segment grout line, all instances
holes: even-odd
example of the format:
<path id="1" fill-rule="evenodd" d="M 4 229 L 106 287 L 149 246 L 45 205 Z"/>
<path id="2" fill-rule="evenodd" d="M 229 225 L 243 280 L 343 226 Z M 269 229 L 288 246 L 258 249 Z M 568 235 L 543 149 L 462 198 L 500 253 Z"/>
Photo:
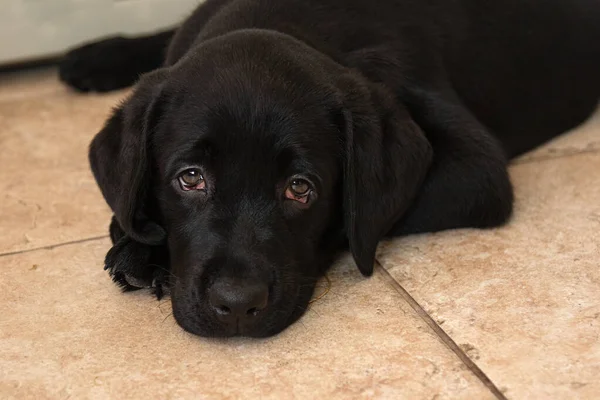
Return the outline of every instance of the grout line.
<path id="1" fill-rule="evenodd" d="M 66 242 L 44 246 L 28 249 L 13 251 L 12 252 L 0 253 L 0 257 L 9 256 L 27 253 L 36 251 L 41 250 L 51 250 L 55 248 L 66 246 L 74 244 L 78 244 L 88 242 L 104 239 L 110 237 L 107 235 L 101 235 L 103 236 L 98 236 Z"/>
<path id="2" fill-rule="evenodd" d="M 548 155 L 541 155 L 537 157 L 528 158 L 520 160 L 518 159 L 514 161 L 509 163 L 509 167 L 513 166 L 530 164 L 540 162 L 549 161 L 566 158 L 573 157 L 586 154 L 592 154 L 600 152 L 600 149 L 596 148 L 589 149 L 583 149 L 575 151 L 562 154 Z"/>
<path id="3" fill-rule="evenodd" d="M 434 320 L 418 303 L 391 275 L 382 265 L 377 259 L 374 263 L 384 276 L 392 285 L 401 296 L 419 316 L 435 333 L 448 348 L 455 353 L 458 357 L 469 369 L 491 392 L 498 400 L 508 400 L 505 396 L 490 379 L 468 356 L 456 343 Z"/>

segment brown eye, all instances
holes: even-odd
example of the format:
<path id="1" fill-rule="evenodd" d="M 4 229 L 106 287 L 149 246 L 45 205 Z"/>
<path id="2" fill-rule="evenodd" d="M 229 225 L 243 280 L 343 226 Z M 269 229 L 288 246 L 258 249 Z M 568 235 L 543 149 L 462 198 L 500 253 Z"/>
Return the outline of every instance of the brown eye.
<path id="1" fill-rule="evenodd" d="M 290 182 L 286 190 L 285 195 L 287 199 L 295 200 L 304 204 L 307 204 L 310 199 L 313 189 L 311 184 L 307 180 L 299 178 L 293 178 Z"/>
<path id="2" fill-rule="evenodd" d="M 183 190 L 203 190 L 205 187 L 205 182 L 204 178 L 199 169 L 189 169 L 181 173 L 178 179 L 181 186 Z"/>
<path id="3" fill-rule="evenodd" d="M 296 196 L 302 196 L 307 195 L 310 189 L 310 186 L 308 182 L 302 179 L 295 179 L 291 181 L 290 187 L 291 189 Z"/>

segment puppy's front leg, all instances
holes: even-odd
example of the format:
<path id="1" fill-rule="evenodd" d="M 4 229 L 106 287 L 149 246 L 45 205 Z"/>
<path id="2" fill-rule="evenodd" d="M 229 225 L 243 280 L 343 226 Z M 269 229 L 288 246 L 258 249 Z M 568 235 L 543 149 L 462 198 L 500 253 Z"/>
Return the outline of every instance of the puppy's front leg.
<path id="1" fill-rule="evenodd" d="M 152 288 L 156 296 L 160 299 L 164 294 L 164 290 L 168 283 L 170 274 L 168 261 L 169 259 L 167 246 L 151 246 L 137 242 L 126 235 L 115 218 L 113 216 L 110 227 L 110 236 L 114 246 L 108 252 L 105 259 L 105 268 L 109 273 L 115 283 L 127 291 L 135 290 L 143 288 Z"/>

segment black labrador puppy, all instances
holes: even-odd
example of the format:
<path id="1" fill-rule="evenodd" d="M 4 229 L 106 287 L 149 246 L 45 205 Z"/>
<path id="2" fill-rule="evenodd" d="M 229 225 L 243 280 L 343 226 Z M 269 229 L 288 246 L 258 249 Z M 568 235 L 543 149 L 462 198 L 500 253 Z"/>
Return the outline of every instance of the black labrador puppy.
<path id="1" fill-rule="evenodd" d="M 282 330 L 303 315 L 316 283 L 338 251 L 348 246 L 362 274 L 371 275 L 377 243 L 386 235 L 402 235 L 464 227 L 490 228 L 503 224 L 511 215 L 513 196 L 506 161 L 583 122 L 597 106 L 600 93 L 600 2 L 588 0 L 428 0 L 207 0 L 176 31 L 129 39 L 115 38 L 85 46 L 69 53 L 61 66 L 61 79 L 80 90 L 108 90 L 132 84 L 141 73 L 157 69 L 141 77 L 134 92 L 114 113 L 90 146 L 90 162 L 97 181 L 114 214 L 110 230 L 114 246 L 106 256 L 106 267 L 117 282 L 129 289 L 154 285 L 160 297 L 163 288 L 170 288 L 175 319 L 185 329 L 200 336 L 269 336 Z"/>

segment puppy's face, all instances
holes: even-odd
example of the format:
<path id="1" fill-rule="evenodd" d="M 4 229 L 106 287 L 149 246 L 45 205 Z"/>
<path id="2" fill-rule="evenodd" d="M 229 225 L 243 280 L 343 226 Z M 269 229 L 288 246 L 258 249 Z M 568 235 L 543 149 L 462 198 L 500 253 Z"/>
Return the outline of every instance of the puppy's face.
<path id="1" fill-rule="evenodd" d="M 185 330 L 204 336 L 270 336 L 285 328 L 305 312 L 316 282 L 341 244 L 347 241 L 362 274 L 371 275 L 376 244 L 409 205 L 430 164 L 430 147 L 425 137 L 394 97 L 293 38 L 271 32 L 251 31 L 230 34 L 204 43 L 175 65 L 144 76 L 132 97 L 116 112 L 91 145 L 90 158 L 95 177 L 118 222 L 130 240 L 152 246 L 168 246 L 174 318 Z"/>
<path id="2" fill-rule="evenodd" d="M 305 77 L 301 85 L 286 84 L 279 78 L 270 77 L 262 68 L 252 71 L 230 61 L 228 71 L 206 71 L 202 63 L 193 66 L 201 78 L 193 84 L 178 85 L 178 78 L 166 83 L 162 93 L 164 103 L 151 142 L 151 153 L 155 163 L 155 178 L 152 184 L 167 235 L 173 276 L 172 299 L 175 319 L 186 329 L 196 334 L 224 336 L 232 335 L 265 336 L 278 332 L 300 316 L 306 308 L 316 281 L 331 256 L 331 242 L 336 236 L 331 224 L 342 212 L 335 204 L 340 204 L 340 132 L 335 120 L 335 111 L 323 95 L 324 90 L 314 90 L 317 83 Z M 341 233 L 340 223 L 333 225 Z"/>

